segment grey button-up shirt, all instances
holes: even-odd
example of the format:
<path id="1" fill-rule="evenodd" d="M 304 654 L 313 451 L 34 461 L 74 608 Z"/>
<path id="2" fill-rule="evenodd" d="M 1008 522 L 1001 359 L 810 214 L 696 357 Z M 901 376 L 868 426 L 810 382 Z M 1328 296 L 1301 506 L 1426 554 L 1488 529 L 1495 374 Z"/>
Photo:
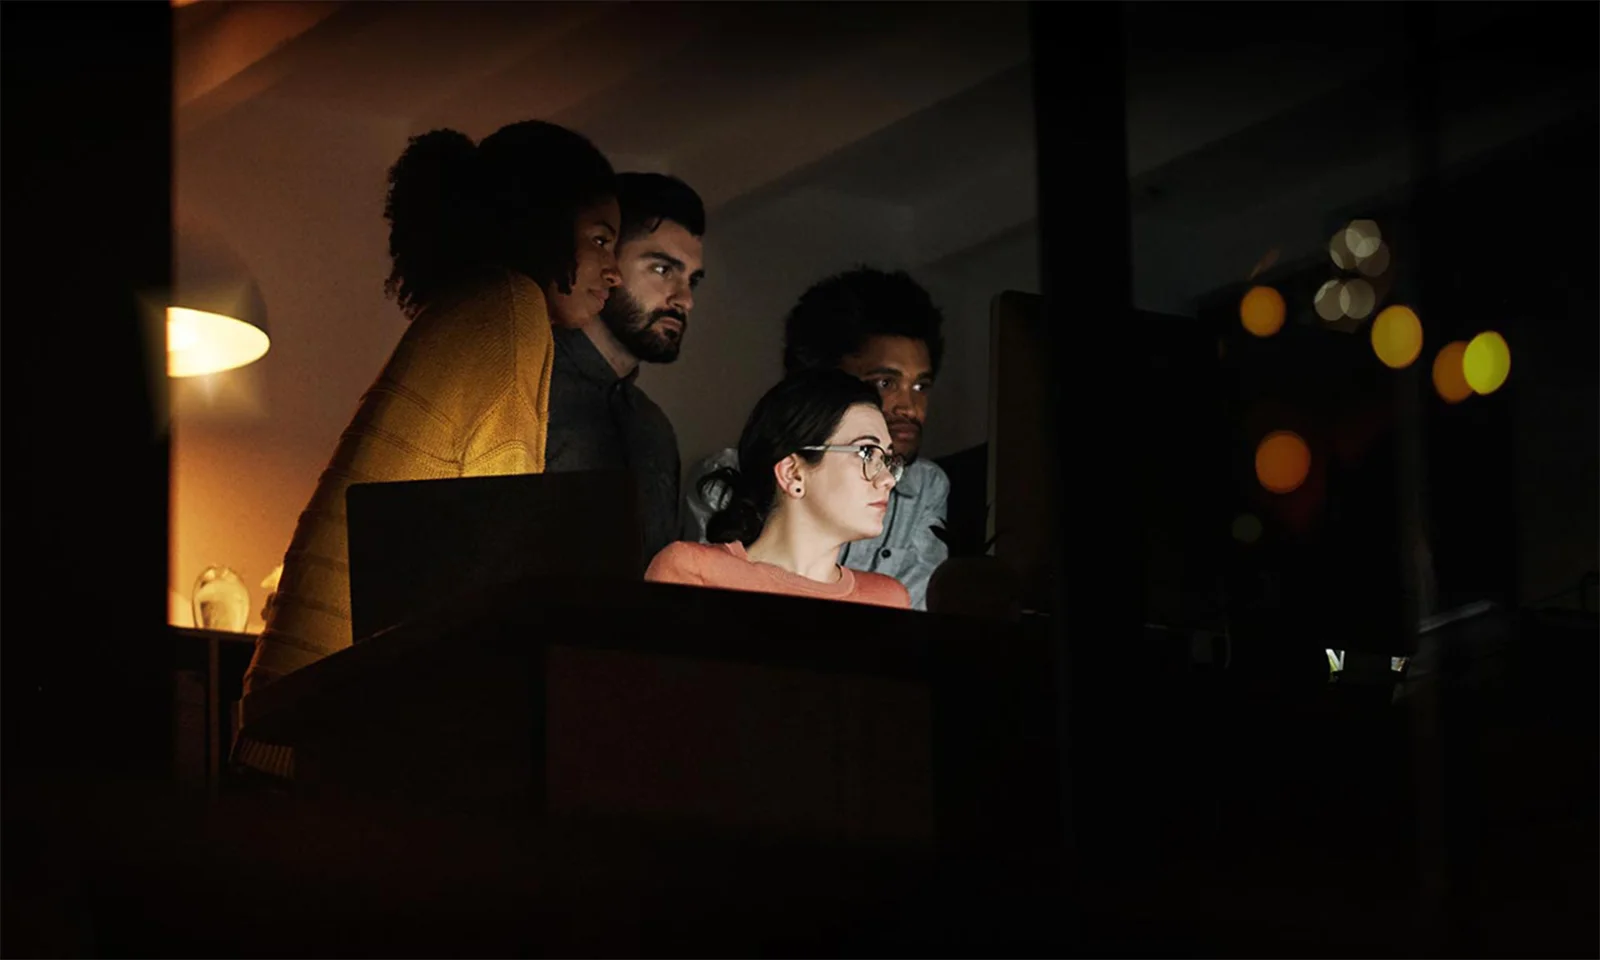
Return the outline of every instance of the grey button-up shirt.
<path id="1" fill-rule="evenodd" d="M 899 580 L 909 591 L 914 609 L 926 610 L 926 590 L 934 570 L 948 558 L 948 547 L 932 530 L 945 525 L 950 484 L 947 475 L 936 463 L 922 458 L 909 466 L 900 482 L 893 489 L 882 533 L 876 539 L 846 543 L 841 550 L 839 563 L 854 570 L 881 573 Z M 684 491 L 682 539 L 703 542 L 710 517 L 726 503 L 728 491 L 714 482 L 708 496 L 700 492 L 700 480 L 721 467 L 738 467 L 737 451 L 730 447 L 699 462 L 692 470 Z"/>
<path id="2" fill-rule="evenodd" d="M 677 538 L 678 484 L 681 466 L 676 434 L 664 412 L 636 385 L 638 370 L 620 378 L 582 330 L 559 328 L 554 331 L 555 347 L 545 457 L 546 471 L 625 470 L 632 472 L 638 493 L 638 505 L 643 537 L 643 562 L 647 565 L 657 552 Z"/>

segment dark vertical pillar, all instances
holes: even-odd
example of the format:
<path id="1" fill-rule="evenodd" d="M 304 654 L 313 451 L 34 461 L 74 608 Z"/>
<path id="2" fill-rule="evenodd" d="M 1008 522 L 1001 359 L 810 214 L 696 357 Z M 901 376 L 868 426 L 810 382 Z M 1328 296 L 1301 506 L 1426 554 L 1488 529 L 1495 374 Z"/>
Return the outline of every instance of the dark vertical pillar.
<path id="1" fill-rule="evenodd" d="M 1409 2 L 1405 9 L 1405 80 L 1411 173 L 1410 222 L 1414 247 L 1408 256 L 1413 304 L 1424 324 L 1424 350 L 1415 363 L 1395 376 L 1396 472 L 1399 570 L 1402 586 L 1401 629 L 1407 642 L 1416 637 L 1419 621 L 1435 612 L 1436 596 L 1428 509 L 1423 404 L 1430 380 L 1431 358 L 1440 346 L 1441 322 L 1430 322 L 1430 308 L 1444 308 L 1447 276 L 1441 262 L 1439 191 L 1441 173 L 1439 87 L 1440 70 L 1434 9 L 1429 5 Z M 1441 640 L 1455 631 L 1437 631 L 1415 642 L 1435 647 L 1418 658 L 1433 663 L 1432 676 L 1420 684 L 1412 705 L 1416 822 L 1422 903 L 1420 936 L 1427 950 L 1460 956 L 1459 862 L 1460 831 L 1451 824 L 1466 798 L 1450 787 L 1460 732 L 1452 721 L 1452 647 Z"/>
<path id="2" fill-rule="evenodd" d="M 6 4 L 3 9 L 3 277 L 0 340 L 3 344 L 4 524 L 3 725 L 7 791 L 24 771 L 164 780 L 171 776 L 172 654 L 166 631 L 168 471 L 164 299 L 171 272 L 172 8 L 168 3 L 135 4 Z"/>
<path id="3" fill-rule="evenodd" d="M 1117 774 L 1137 711 L 1142 595 L 1142 536 L 1135 464 L 1138 460 L 1137 333 L 1132 317 L 1131 244 L 1127 185 L 1124 9 L 1122 4 L 1035 4 L 1032 8 L 1042 289 L 1053 389 L 1058 530 L 1054 531 L 1058 565 L 1053 622 L 1060 660 L 1066 843 L 1084 898 L 1104 889 L 1101 874 L 1136 857 L 1141 832 L 1123 803 L 1129 784 Z"/>

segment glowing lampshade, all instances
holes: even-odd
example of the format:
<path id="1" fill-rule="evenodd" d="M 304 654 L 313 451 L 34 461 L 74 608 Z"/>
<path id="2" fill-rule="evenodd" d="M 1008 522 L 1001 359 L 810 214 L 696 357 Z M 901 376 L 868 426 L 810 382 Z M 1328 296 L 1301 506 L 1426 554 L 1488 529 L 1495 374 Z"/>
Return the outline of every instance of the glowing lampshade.
<path id="1" fill-rule="evenodd" d="M 1475 336 L 1465 349 L 1463 357 L 1463 372 L 1466 381 L 1472 390 L 1482 395 L 1492 393 L 1505 383 L 1509 373 L 1510 361 L 1509 346 L 1501 335 L 1492 331 L 1486 331 Z"/>
<path id="2" fill-rule="evenodd" d="M 258 286 L 241 259 L 216 232 L 192 217 L 179 217 L 174 238 L 176 280 L 167 312 L 168 376 L 193 377 L 237 368 L 258 360 L 270 347 L 264 302 Z"/>
<path id="3" fill-rule="evenodd" d="M 1283 324 L 1285 316 L 1285 303 L 1280 293 L 1271 287 L 1257 286 L 1249 290 L 1241 300 L 1240 315 L 1243 327 L 1257 337 L 1267 337 L 1277 333 Z"/>
<path id="4" fill-rule="evenodd" d="M 1461 341 L 1454 341 L 1441 348 L 1435 358 L 1432 371 L 1432 379 L 1439 396 L 1448 403 L 1458 403 L 1468 398 L 1473 392 L 1465 376 L 1463 362 L 1467 344 Z"/>
<path id="5" fill-rule="evenodd" d="M 259 327 L 230 316 L 182 307 L 169 307 L 167 314 L 168 358 L 168 376 L 173 377 L 189 377 L 219 372 L 243 366 L 263 356 L 269 348 L 269 337 Z"/>
<path id="6" fill-rule="evenodd" d="M 1416 314 L 1407 307 L 1396 305 L 1384 309 L 1374 320 L 1371 331 L 1371 340 L 1374 351 L 1382 363 L 1393 369 L 1403 369 L 1415 361 L 1421 351 L 1423 340 L 1421 323 Z"/>
<path id="7" fill-rule="evenodd" d="M 1274 431 L 1262 439 L 1255 453 L 1255 470 L 1259 481 L 1267 491 L 1279 494 L 1291 493 L 1303 484 L 1308 474 L 1310 465 L 1310 451 L 1304 440 L 1292 431 Z"/>

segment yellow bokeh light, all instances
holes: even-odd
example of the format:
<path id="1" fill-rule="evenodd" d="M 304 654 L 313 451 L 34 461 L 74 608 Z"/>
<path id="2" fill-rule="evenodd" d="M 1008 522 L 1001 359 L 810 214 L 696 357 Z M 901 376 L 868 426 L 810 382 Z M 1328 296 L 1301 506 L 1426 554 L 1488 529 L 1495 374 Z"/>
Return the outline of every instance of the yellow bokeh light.
<path id="1" fill-rule="evenodd" d="M 1448 403 L 1458 403 L 1468 398 L 1473 392 L 1465 377 L 1463 360 L 1467 344 L 1461 341 L 1454 341 L 1441 348 L 1435 359 L 1432 370 L 1432 377 L 1437 393 Z"/>
<path id="2" fill-rule="evenodd" d="M 1418 316 L 1408 307 L 1396 305 L 1387 308 L 1380 313 L 1372 325 L 1371 340 L 1374 351 L 1382 363 L 1393 369 L 1402 369 L 1410 365 L 1420 354 L 1423 343 L 1422 327 Z"/>
<path id="3" fill-rule="evenodd" d="M 1472 390 L 1481 395 L 1487 395 L 1502 386 L 1508 377 L 1511 359 L 1508 344 L 1500 334 L 1492 331 L 1486 331 L 1474 337 L 1464 350 L 1463 359 L 1463 372 L 1465 380 Z"/>
<path id="4" fill-rule="evenodd" d="M 1274 431 L 1265 436 L 1256 449 L 1255 468 L 1258 479 L 1264 488 L 1271 492 L 1281 494 L 1291 493 L 1303 484 L 1308 474 L 1310 465 L 1310 451 L 1304 440 L 1293 431 Z"/>
<path id="5" fill-rule="evenodd" d="M 1268 337 L 1278 332 L 1282 327 L 1285 316 L 1285 304 L 1281 294 L 1272 287 L 1256 286 L 1247 292 L 1240 303 L 1240 315 L 1242 324 L 1246 330 L 1258 337 Z"/>

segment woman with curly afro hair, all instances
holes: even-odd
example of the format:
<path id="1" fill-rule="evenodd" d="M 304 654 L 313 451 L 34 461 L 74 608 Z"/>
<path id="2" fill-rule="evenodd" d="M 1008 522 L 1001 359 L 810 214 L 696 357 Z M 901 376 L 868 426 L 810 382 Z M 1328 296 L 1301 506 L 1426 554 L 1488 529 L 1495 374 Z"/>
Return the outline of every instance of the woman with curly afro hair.
<path id="1" fill-rule="evenodd" d="M 389 172 L 386 208 L 392 266 L 385 288 L 410 321 L 407 331 L 355 412 L 299 521 L 285 556 L 279 588 L 244 684 L 246 693 L 352 644 L 344 498 L 350 483 L 544 472 L 553 358 L 553 327 L 581 327 L 595 320 L 619 278 L 614 250 L 619 224 L 614 168 L 585 137 L 554 124 L 531 120 L 503 128 L 478 143 L 453 130 L 437 130 L 414 138 Z M 292 777 L 292 756 L 286 748 L 240 740 L 235 759 L 257 769 Z"/>

